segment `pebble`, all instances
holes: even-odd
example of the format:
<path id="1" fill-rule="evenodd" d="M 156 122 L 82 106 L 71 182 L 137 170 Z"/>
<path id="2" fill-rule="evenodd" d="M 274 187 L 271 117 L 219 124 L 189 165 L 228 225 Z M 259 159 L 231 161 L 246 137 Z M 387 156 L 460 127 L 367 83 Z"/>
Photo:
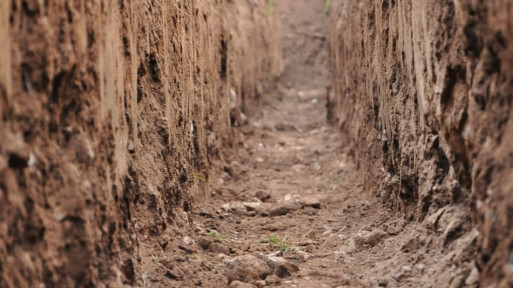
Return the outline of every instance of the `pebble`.
<path id="1" fill-rule="evenodd" d="M 269 193 L 264 191 L 258 191 L 255 193 L 255 197 L 262 201 L 262 202 L 266 202 L 265 201 L 270 199 L 271 197 Z"/>
<path id="2" fill-rule="evenodd" d="M 273 256 L 269 257 L 268 258 L 271 263 L 273 269 L 274 266 L 274 274 L 279 277 L 281 278 L 288 277 L 292 275 L 292 273 L 299 271 L 299 270 L 298 266 L 292 263 L 284 258 L 280 257 L 271 257 Z"/>
<path id="3" fill-rule="evenodd" d="M 251 282 L 266 279 L 264 278 L 272 273 L 269 267 L 266 262 L 252 255 L 242 255 L 235 258 L 228 262 L 227 269 L 225 275 L 227 276 L 229 283 L 236 281 Z"/>
<path id="4" fill-rule="evenodd" d="M 227 203 L 223 205 L 222 204 L 222 209 L 228 212 L 232 212 L 240 214 L 242 214 L 246 213 L 247 209 L 241 202 L 234 202 L 230 203 Z"/>
<path id="5" fill-rule="evenodd" d="M 304 246 L 317 245 L 318 243 L 318 242 L 310 240 L 305 240 L 307 241 L 302 241 L 298 243 L 298 246 Z"/>
<path id="6" fill-rule="evenodd" d="M 219 243 L 213 243 L 208 247 L 208 251 L 211 252 L 218 254 L 230 255 L 230 249 L 227 247 Z"/>
<path id="7" fill-rule="evenodd" d="M 248 211 L 255 211 L 262 206 L 262 203 L 260 202 L 243 202 L 242 204 L 246 209 Z"/>
<path id="8" fill-rule="evenodd" d="M 321 207 L 321 203 L 320 198 L 322 197 L 316 196 L 308 196 L 303 198 L 299 201 L 306 207 L 312 207 L 316 209 L 320 209 Z"/>
<path id="9" fill-rule="evenodd" d="M 282 216 L 288 214 L 292 212 L 300 209 L 303 208 L 303 204 L 296 202 L 290 202 L 288 203 L 280 204 L 276 206 L 269 211 L 269 216 L 273 217 L 278 216 Z"/>
<path id="10" fill-rule="evenodd" d="M 368 245 L 373 246 L 374 246 L 380 242 L 388 235 L 386 232 L 377 229 L 367 233 L 363 232 L 358 233 L 354 238 L 354 242 L 356 246 L 361 247 Z"/>
<path id="11" fill-rule="evenodd" d="M 210 249 L 209 248 L 212 242 L 211 240 L 205 237 L 201 237 L 197 242 L 199 247 L 204 250 Z"/>
<path id="12" fill-rule="evenodd" d="M 188 245 L 189 245 L 195 241 L 191 238 L 186 236 L 186 237 L 183 238 L 183 242 Z"/>
<path id="13" fill-rule="evenodd" d="M 472 265 L 471 271 L 468 277 L 466 278 L 465 283 L 465 284 L 470 286 L 473 285 L 477 284 L 479 281 L 479 272 L 474 262 Z"/>
<path id="14" fill-rule="evenodd" d="M 309 260 L 311 256 L 310 255 L 309 253 L 302 251 L 297 251 L 296 254 L 301 261 L 305 262 Z"/>
<path id="15" fill-rule="evenodd" d="M 275 129 L 279 131 L 296 131 L 297 129 L 294 125 L 286 123 L 278 123 L 275 125 Z"/>

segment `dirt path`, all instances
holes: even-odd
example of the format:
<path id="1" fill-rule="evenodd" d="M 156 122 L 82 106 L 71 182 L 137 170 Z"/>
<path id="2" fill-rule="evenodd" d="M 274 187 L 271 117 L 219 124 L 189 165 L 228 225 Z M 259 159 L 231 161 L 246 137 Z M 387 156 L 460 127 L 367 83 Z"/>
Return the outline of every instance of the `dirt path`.
<path id="1" fill-rule="evenodd" d="M 285 90 L 281 99 L 269 97 L 264 102 L 260 115 L 253 118 L 248 125 L 242 128 L 244 148 L 233 153 L 231 161 L 212 192 L 211 203 L 195 208 L 191 219 L 194 231 L 187 229 L 177 231 L 181 238 L 169 240 L 175 243 L 166 247 L 150 247 L 141 250 L 152 254 L 142 258 L 161 263 L 164 268 L 149 274 L 148 287 L 164 275 L 179 287 L 225 287 L 230 282 L 232 287 L 459 287 L 466 282 L 475 284 L 477 272 L 456 269 L 454 264 L 465 259 L 459 258 L 476 236 L 463 237 L 452 243 L 449 235 L 441 233 L 452 223 L 457 211 L 448 211 L 432 219 L 431 226 L 422 226 L 386 212 L 376 197 L 363 193 L 354 164 L 342 144 L 340 133 L 326 123 L 324 90 Z M 443 251 L 450 243 L 453 248 L 451 254 Z"/>
<path id="2" fill-rule="evenodd" d="M 227 155 L 227 164 L 214 185 L 210 202 L 192 210 L 193 215 L 182 215 L 184 222 L 193 223 L 175 231 L 178 238 L 161 243 L 160 247 L 141 247 L 143 261 L 151 261 L 161 266 L 147 273 L 145 283 L 151 287 L 165 278 L 177 287 L 201 286 L 209 287 L 259 287 L 459 287 L 463 285 L 476 286 L 477 268 L 458 270 L 455 264 L 465 260 L 460 257 L 475 238 L 475 234 L 452 241 L 458 230 L 450 229 L 459 216 L 457 209 L 443 211 L 421 225 L 399 215 L 394 215 L 379 202 L 379 193 L 363 192 L 363 185 L 348 150 L 341 145 L 343 135 L 326 122 L 326 92 L 327 78 L 324 29 L 324 1 L 281 1 L 277 3 L 283 21 L 286 68 L 279 91 L 263 98 L 258 114 L 250 117 L 249 122 L 238 130 L 241 146 Z"/>

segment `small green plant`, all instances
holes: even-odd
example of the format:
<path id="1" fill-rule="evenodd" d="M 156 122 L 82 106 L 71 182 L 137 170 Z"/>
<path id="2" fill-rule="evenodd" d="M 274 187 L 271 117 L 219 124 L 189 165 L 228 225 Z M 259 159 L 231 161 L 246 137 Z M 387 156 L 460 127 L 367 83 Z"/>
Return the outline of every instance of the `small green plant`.
<path id="1" fill-rule="evenodd" d="M 330 16 L 331 8 L 331 0 L 327 0 L 325 1 L 324 12 L 325 16 L 328 17 Z"/>
<path id="2" fill-rule="evenodd" d="M 286 237 L 282 240 L 281 240 L 277 237 L 275 235 L 271 235 L 268 239 L 268 242 L 272 244 L 272 245 L 280 250 L 280 251 L 285 252 L 293 252 L 297 250 L 295 247 L 291 247 L 285 244 Z"/>
<path id="3" fill-rule="evenodd" d="M 273 0 L 267 0 L 267 15 L 269 23 L 271 29 L 273 28 L 272 25 L 272 20 L 274 16 L 275 6 L 275 1 Z"/>
<path id="4" fill-rule="evenodd" d="M 214 230 L 209 230 L 211 231 L 206 232 L 206 235 L 219 241 L 227 243 L 234 243 L 234 242 L 229 234 L 221 233 L 218 232 Z"/>
<path id="5" fill-rule="evenodd" d="M 342 172 L 339 174 L 337 174 L 337 176 L 335 178 L 336 183 L 339 184 L 346 180 L 348 177 L 348 175 L 346 173 Z"/>
<path id="6" fill-rule="evenodd" d="M 281 240 L 280 242 L 279 238 L 274 235 L 271 235 L 268 240 L 268 242 L 272 243 L 272 244 L 276 245 L 280 244 Z"/>
<path id="7" fill-rule="evenodd" d="M 195 182 L 198 181 L 202 182 L 206 182 L 206 179 L 201 175 L 196 174 L 193 170 L 192 172 L 192 175 Z"/>

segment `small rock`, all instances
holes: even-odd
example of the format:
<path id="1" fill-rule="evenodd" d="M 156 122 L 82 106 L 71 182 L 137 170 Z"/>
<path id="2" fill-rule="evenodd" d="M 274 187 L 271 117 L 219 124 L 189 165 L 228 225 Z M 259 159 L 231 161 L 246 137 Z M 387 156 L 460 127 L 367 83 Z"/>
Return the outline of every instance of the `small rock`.
<path id="1" fill-rule="evenodd" d="M 195 253 L 195 251 L 187 247 L 182 245 L 178 245 L 178 248 L 183 251 L 187 253 L 187 254 L 191 254 Z"/>
<path id="2" fill-rule="evenodd" d="M 415 265 L 415 268 L 421 273 L 424 271 L 425 267 L 425 265 L 423 264 L 419 264 Z"/>
<path id="3" fill-rule="evenodd" d="M 447 244 L 452 241 L 458 238 L 459 238 L 460 235 L 464 233 L 465 229 L 466 220 L 462 217 L 456 217 L 450 221 L 442 236 L 444 244 Z"/>
<path id="4" fill-rule="evenodd" d="M 300 200 L 301 203 L 306 207 L 312 207 L 316 209 L 320 209 L 321 207 L 321 203 L 320 198 L 322 197 L 316 196 L 307 196 Z"/>
<path id="5" fill-rule="evenodd" d="M 354 237 L 354 242 L 356 246 L 361 247 L 368 245 L 373 246 L 374 246 L 380 242 L 383 238 L 388 235 L 386 232 L 379 230 L 376 229 L 368 233 L 363 232 L 357 233 L 359 234 Z"/>
<path id="6" fill-rule="evenodd" d="M 227 203 L 222 205 L 222 209 L 228 212 L 231 212 L 241 214 L 245 214 L 247 210 L 247 208 L 240 202 L 233 202 L 231 203 Z"/>
<path id="7" fill-rule="evenodd" d="M 232 281 L 229 287 L 232 288 L 257 288 L 257 286 L 250 284 L 239 281 Z"/>
<path id="8" fill-rule="evenodd" d="M 269 193 L 264 191 L 258 191 L 255 193 L 255 197 L 262 201 L 263 202 L 264 202 L 270 199 L 271 197 Z"/>
<path id="9" fill-rule="evenodd" d="M 218 254 L 230 255 L 230 249 L 227 247 L 219 243 L 213 243 L 208 247 L 208 251 Z"/>
<path id="10" fill-rule="evenodd" d="M 376 284 L 377 284 L 378 287 L 387 287 L 390 281 L 389 279 L 385 278 L 377 278 L 375 279 L 374 279 Z"/>
<path id="11" fill-rule="evenodd" d="M 318 242 L 310 240 L 305 240 L 307 241 L 302 241 L 298 243 L 298 246 L 304 246 L 317 245 L 318 243 Z"/>
<path id="12" fill-rule="evenodd" d="M 268 257 L 281 257 L 283 256 L 283 252 L 281 251 L 278 251 L 274 252 L 268 255 Z"/>
<path id="13" fill-rule="evenodd" d="M 299 271 L 299 270 L 298 266 L 285 259 L 281 257 L 268 257 L 274 267 L 274 274 L 277 276 L 281 278 L 287 277 L 292 275 L 292 273 Z"/>
<path id="14" fill-rule="evenodd" d="M 182 271 L 178 268 L 175 267 L 175 269 L 170 269 L 166 271 L 165 275 L 167 278 L 179 281 L 181 281 L 184 279 L 184 275 Z"/>
<path id="15" fill-rule="evenodd" d="M 236 281 L 251 282 L 265 279 L 265 277 L 271 274 L 271 271 L 267 264 L 262 260 L 252 255 L 243 255 L 238 257 L 237 257 L 230 261 L 227 266 L 228 266 L 225 275 L 227 276 L 229 283 Z"/>
<path id="16" fill-rule="evenodd" d="M 246 210 L 249 211 L 255 211 L 263 204 L 260 202 L 243 202 L 242 205 L 245 206 Z"/>
<path id="17" fill-rule="evenodd" d="M 267 286 L 274 287 L 278 286 L 278 283 L 282 282 L 281 281 L 281 280 L 278 276 L 274 275 L 270 275 L 265 279 L 266 283 Z"/>
<path id="18" fill-rule="evenodd" d="M 127 151 L 128 149 L 128 152 L 132 154 L 135 153 L 135 148 L 132 140 L 130 140 L 128 144 Z"/>
<path id="19" fill-rule="evenodd" d="M 255 285 L 259 288 L 261 288 L 265 286 L 266 286 L 266 281 L 264 280 L 257 280 L 259 281 L 255 281 Z"/>
<path id="20" fill-rule="evenodd" d="M 261 211 L 260 212 L 260 216 L 265 217 L 269 217 L 270 215 L 269 216 L 269 211 L 267 210 L 263 210 Z"/>
<path id="21" fill-rule="evenodd" d="M 470 286 L 473 285 L 477 284 L 479 281 L 479 272 L 474 262 L 472 265 L 471 271 L 468 277 L 466 278 L 465 283 L 465 284 Z"/>
<path id="22" fill-rule="evenodd" d="M 200 248 L 204 250 L 208 250 L 212 242 L 211 240 L 205 237 L 201 237 L 197 242 Z"/>
<path id="23" fill-rule="evenodd" d="M 231 165 L 227 168 L 228 172 L 231 177 L 237 177 L 247 172 L 246 171 L 237 161 L 233 161 L 229 164 Z"/>
<path id="24" fill-rule="evenodd" d="M 303 208 L 303 204 L 296 202 L 290 202 L 288 203 L 280 204 L 269 211 L 269 216 L 273 217 L 278 216 L 282 216 L 288 214 L 292 212 L 300 209 Z"/>
<path id="25" fill-rule="evenodd" d="M 296 131 L 297 129 L 294 125 L 286 123 L 278 123 L 275 125 L 275 129 L 279 131 Z"/>
<path id="26" fill-rule="evenodd" d="M 300 261 L 305 262 L 309 260 L 311 256 L 310 255 L 309 253 L 302 251 L 301 252 L 300 250 L 296 252 L 296 254 L 298 257 Z"/>
<path id="27" fill-rule="evenodd" d="M 188 238 L 187 236 L 183 238 L 183 242 L 188 245 L 189 245 L 195 241 L 189 237 Z"/>
<path id="28" fill-rule="evenodd" d="M 211 213 L 204 211 L 202 211 L 198 214 L 201 216 L 207 218 L 213 218 L 213 215 Z"/>
<path id="29" fill-rule="evenodd" d="M 241 124 L 244 125 L 246 125 L 248 123 L 247 118 L 247 116 L 243 113 L 241 111 L 240 116 Z"/>

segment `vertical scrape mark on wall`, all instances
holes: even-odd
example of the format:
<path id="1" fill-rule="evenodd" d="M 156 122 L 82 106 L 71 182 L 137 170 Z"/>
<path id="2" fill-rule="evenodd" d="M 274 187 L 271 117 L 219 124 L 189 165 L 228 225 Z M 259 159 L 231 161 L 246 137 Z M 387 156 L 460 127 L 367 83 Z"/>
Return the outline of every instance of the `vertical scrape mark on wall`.
<path id="1" fill-rule="evenodd" d="M 413 33 L 413 45 L 412 50 L 416 52 L 414 52 L 414 66 L 416 79 L 417 91 L 417 99 L 420 116 L 421 124 L 424 124 L 424 115 L 427 110 L 424 108 L 425 102 L 425 89 L 426 87 L 424 71 L 424 57 L 426 56 L 421 54 L 420 51 L 423 51 L 421 44 L 426 40 L 424 35 L 420 33 Z M 419 7 L 420 3 L 414 2 L 412 10 L 412 26 L 414 31 L 422 31 L 422 25 L 426 20 L 425 13 L 423 13 L 422 7 Z"/>
<path id="2" fill-rule="evenodd" d="M 129 33 L 130 41 L 131 72 L 131 100 L 130 111 L 132 122 L 132 129 L 133 145 L 136 152 L 138 151 L 138 143 L 137 139 L 138 131 L 137 122 L 138 124 L 137 105 L 138 105 L 137 100 L 138 86 L 137 81 L 137 72 L 139 60 L 137 56 L 137 35 L 138 19 L 134 9 L 134 1 L 130 1 L 130 6 L 131 24 Z"/>
<path id="3" fill-rule="evenodd" d="M 5 110 L 11 101 L 12 94 L 11 57 L 11 43 L 9 35 L 9 17 L 10 5 L 11 1 L 3 0 L 0 4 L 0 117 L 2 116 L 4 108 Z"/>
<path id="4" fill-rule="evenodd" d="M 166 143 L 169 145 L 171 143 L 172 131 L 172 125 L 171 117 L 172 105 L 170 100 L 171 91 L 169 83 L 171 79 L 170 80 L 169 64 L 166 58 L 164 56 L 163 60 L 164 72 L 163 78 L 164 90 L 165 106 L 166 128 L 168 131 L 168 138 Z M 170 47 L 171 41 L 169 35 L 173 29 L 167 26 L 172 22 L 168 12 L 170 8 L 163 5 L 161 6 L 162 12 L 162 19 L 161 23 L 162 27 L 163 49 L 165 55 L 171 55 L 171 51 Z"/>

